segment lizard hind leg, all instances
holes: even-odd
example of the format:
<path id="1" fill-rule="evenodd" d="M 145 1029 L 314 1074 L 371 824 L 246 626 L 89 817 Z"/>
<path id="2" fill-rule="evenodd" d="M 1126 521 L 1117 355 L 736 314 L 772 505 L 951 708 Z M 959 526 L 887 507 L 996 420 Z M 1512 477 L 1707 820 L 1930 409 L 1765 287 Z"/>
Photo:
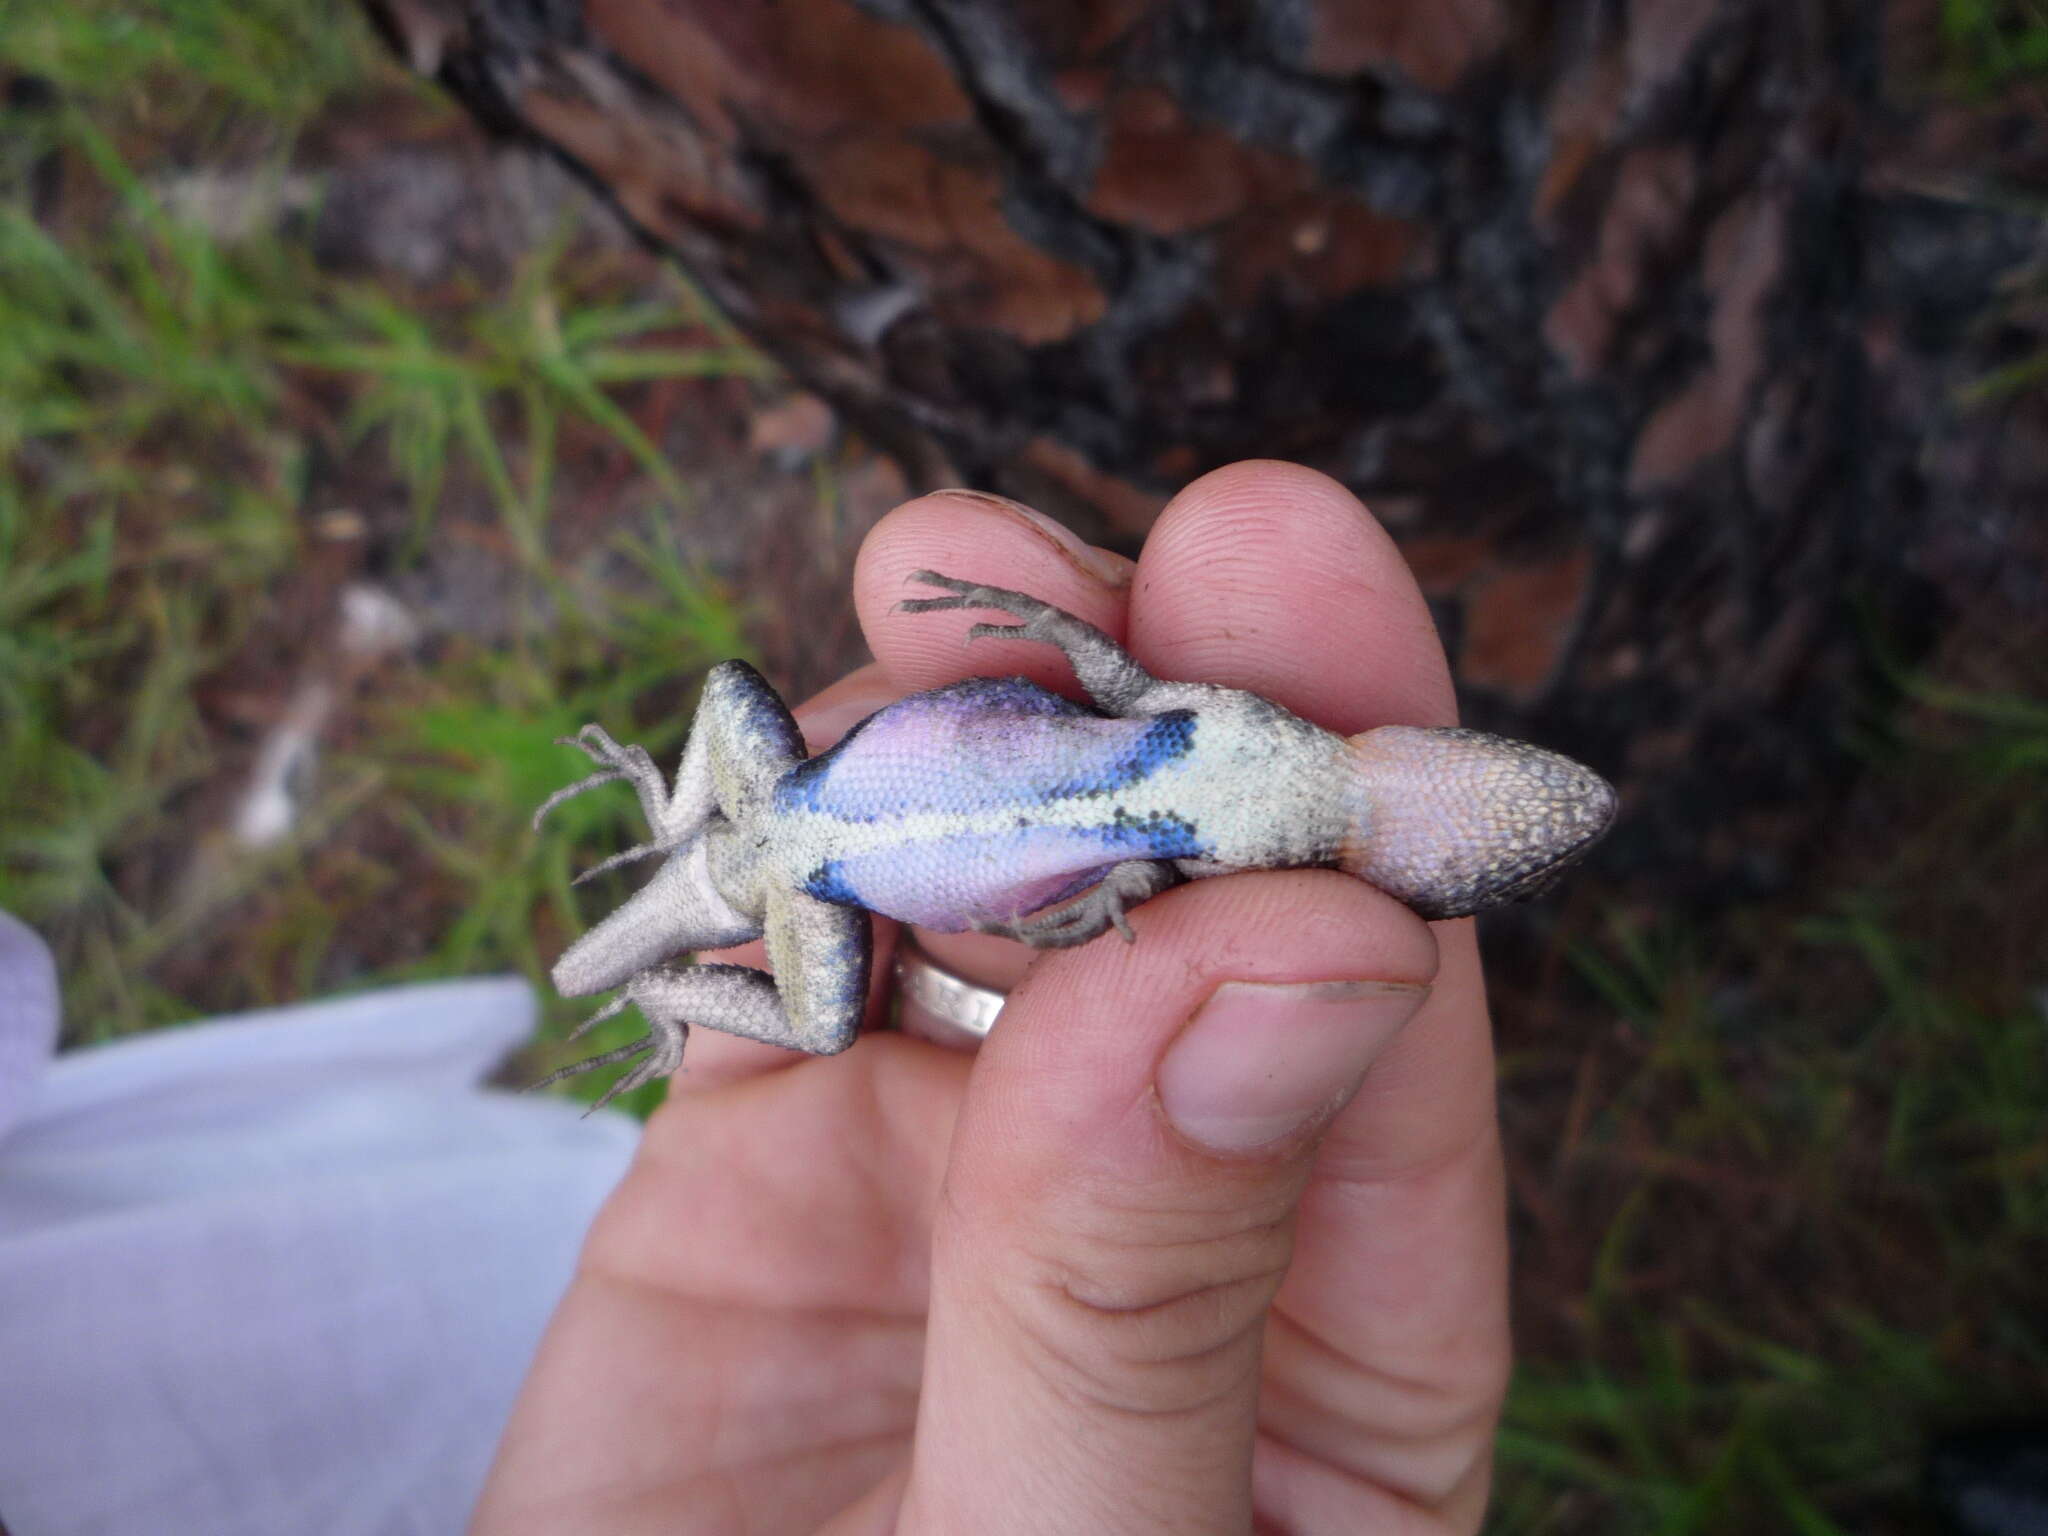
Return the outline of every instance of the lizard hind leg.
<path id="1" fill-rule="evenodd" d="M 550 975 L 557 992 L 564 997 L 590 996 L 627 983 L 649 968 L 687 953 L 730 947 L 762 936 L 760 915 L 736 908 L 720 889 L 712 871 L 714 848 L 738 834 L 722 822 L 703 838 L 665 860 L 646 884 L 572 943 L 554 962 Z"/>
<path id="2" fill-rule="evenodd" d="M 853 1042 L 865 997 L 865 928 L 861 930 L 857 959 L 859 1000 L 848 1007 L 834 972 L 804 980 L 804 959 L 836 953 L 854 935 L 850 923 L 840 923 L 833 934 L 814 924 L 798 942 L 783 981 L 750 967 L 722 964 L 654 965 L 632 977 L 617 996 L 571 1033 L 570 1040 L 629 1006 L 637 1006 L 650 1027 L 646 1036 L 554 1071 L 530 1086 L 536 1090 L 577 1074 L 637 1057 L 641 1058 L 605 1091 L 595 1108 L 655 1078 L 671 1075 L 681 1068 L 688 1031 L 695 1025 L 810 1053 L 832 1053 Z M 865 913 L 836 909 L 843 918 L 865 923 Z M 785 990 L 800 1000 L 794 1008 L 785 1001 Z"/>
<path id="3" fill-rule="evenodd" d="M 1112 716 L 1126 717 L 1146 712 L 1147 696 L 1161 685 L 1106 634 L 1082 620 L 1039 599 L 1012 590 L 965 581 L 927 570 L 913 572 L 910 579 L 951 592 L 951 597 L 906 599 L 897 608 L 907 613 L 984 609 L 1006 613 L 1022 621 L 1016 624 L 976 624 L 969 629 L 969 638 L 1010 636 L 1057 646 L 1067 657 L 1083 687 L 1100 710 Z"/>
<path id="4" fill-rule="evenodd" d="M 780 1033 L 774 1036 L 755 1035 L 777 1044 L 817 1054 L 834 1054 L 853 1044 L 866 1008 L 873 950 L 871 922 L 866 910 L 827 902 L 800 890 L 772 891 L 767 898 L 765 920 L 766 947 L 781 1004 Z"/>

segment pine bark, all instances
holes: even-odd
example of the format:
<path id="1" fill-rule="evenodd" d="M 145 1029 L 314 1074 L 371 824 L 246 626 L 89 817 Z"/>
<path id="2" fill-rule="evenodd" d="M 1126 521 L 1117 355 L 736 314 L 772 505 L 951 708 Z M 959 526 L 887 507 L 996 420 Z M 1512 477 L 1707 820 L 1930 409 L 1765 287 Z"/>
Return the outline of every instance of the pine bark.
<path id="1" fill-rule="evenodd" d="M 1135 539 L 1174 487 L 1215 464 L 1262 455 L 1314 464 L 1356 488 L 1403 541 L 1449 639 L 1471 722 L 1571 749 L 1621 778 L 1631 806 L 1612 868 L 1640 870 L 1664 900 L 1747 892 L 1784 875 L 1851 774 L 1850 739 L 1883 700 L 1889 665 L 1923 656 L 1962 607 L 2037 591 L 2045 553 L 2026 513 L 2048 485 L 2042 404 L 2024 392 L 1967 404 L 1967 386 L 2045 343 L 2022 279 L 2041 262 L 2048 133 L 2029 99 L 1943 104 L 1932 0 L 1569 0 L 1534 8 L 1487 0 L 463 0 L 367 0 L 398 47 L 491 123 L 564 156 L 694 275 L 744 329 L 906 465 L 913 484 L 976 483 L 1048 508 L 1094 534 Z"/>

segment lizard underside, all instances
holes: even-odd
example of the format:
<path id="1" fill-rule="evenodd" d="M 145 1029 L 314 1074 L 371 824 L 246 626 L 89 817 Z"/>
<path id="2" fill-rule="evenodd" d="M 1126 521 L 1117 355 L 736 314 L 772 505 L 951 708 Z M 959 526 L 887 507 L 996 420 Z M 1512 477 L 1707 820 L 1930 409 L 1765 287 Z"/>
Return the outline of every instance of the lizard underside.
<path id="1" fill-rule="evenodd" d="M 920 571 L 915 578 L 950 595 L 908 600 L 901 611 L 990 608 L 1018 622 L 974 625 L 969 636 L 1016 635 L 1060 647 L 1095 708 L 1087 709 L 1021 678 L 979 678 L 904 698 L 855 725 L 836 746 L 810 759 L 787 707 L 753 668 L 734 660 L 711 670 L 672 786 L 641 747 L 621 745 L 594 724 L 571 738 L 597 770 L 548 798 L 535 820 L 572 795 L 621 779 L 636 789 L 651 836 L 585 875 L 658 855 L 655 877 L 563 953 L 552 976 L 564 997 L 621 989 L 577 1033 L 633 1004 L 648 1020 L 649 1035 L 542 1080 L 639 1057 L 598 1102 L 677 1069 L 692 1023 L 821 1055 L 850 1046 L 865 1012 L 871 957 L 869 911 L 946 932 L 979 928 L 1045 947 L 1084 943 L 1111 927 L 1132 938 L 1124 911 L 1183 880 L 1250 868 L 1333 866 L 1372 881 L 1429 917 L 1454 916 L 1533 893 L 1604 831 L 1614 812 L 1613 792 L 1597 775 L 1554 753 L 1470 731 L 1387 726 L 1347 740 L 1245 691 L 1155 679 L 1099 629 L 1025 594 Z M 681 960 L 762 937 L 774 972 Z"/>

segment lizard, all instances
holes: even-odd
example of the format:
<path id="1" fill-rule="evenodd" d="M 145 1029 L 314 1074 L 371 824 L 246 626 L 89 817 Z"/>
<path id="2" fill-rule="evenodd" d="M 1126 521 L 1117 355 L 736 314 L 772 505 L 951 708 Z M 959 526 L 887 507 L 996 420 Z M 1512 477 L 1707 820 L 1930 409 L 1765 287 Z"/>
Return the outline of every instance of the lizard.
<path id="1" fill-rule="evenodd" d="M 1099 628 L 1027 594 L 919 570 L 910 579 L 948 594 L 907 599 L 896 611 L 993 610 L 1016 622 L 973 624 L 967 635 L 1025 638 L 1063 651 L 1092 710 L 1021 677 L 979 677 L 907 696 L 870 715 L 812 758 L 786 705 L 751 665 L 727 660 L 709 671 L 672 786 L 643 747 L 619 744 L 596 723 L 559 742 L 583 750 L 597 770 L 546 798 L 533 826 L 565 800 L 620 779 L 634 788 L 652 835 L 579 875 L 578 881 L 659 854 L 652 879 L 561 953 L 550 979 L 564 998 L 620 990 L 569 1038 L 637 1004 L 649 1033 L 548 1075 L 533 1086 L 638 1057 L 597 1103 L 677 1070 L 693 1023 L 808 1053 L 833 1054 L 852 1045 L 865 1011 L 872 954 L 869 912 L 939 931 L 984 930 L 1042 948 L 1081 945 L 1112 929 L 1133 941 L 1127 910 L 1184 881 L 1251 869 L 1329 867 L 1365 880 L 1430 920 L 1458 917 L 1540 893 L 1609 828 L 1618 804 L 1610 784 L 1567 756 L 1469 728 L 1383 725 L 1346 738 L 1249 690 L 1155 678 Z M 771 971 L 680 958 L 765 937 Z"/>

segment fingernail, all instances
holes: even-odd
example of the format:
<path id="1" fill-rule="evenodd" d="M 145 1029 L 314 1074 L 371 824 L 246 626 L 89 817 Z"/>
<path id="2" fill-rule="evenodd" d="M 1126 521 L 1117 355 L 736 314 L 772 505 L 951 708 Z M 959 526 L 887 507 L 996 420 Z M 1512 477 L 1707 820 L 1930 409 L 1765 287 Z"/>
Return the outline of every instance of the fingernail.
<path id="1" fill-rule="evenodd" d="M 1231 982 L 1221 985 L 1169 1048 L 1157 1074 L 1157 1090 L 1166 1115 L 1183 1137 L 1212 1151 L 1245 1153 L 1288 1139 L 1328 1116 L 1354 1092 L 1371 1062 L 1428 997 L 1427 986 L 1360 980 L 1286 984 Z"/>
<path id="2" fill-rule="evenodd" d="M 987 492 L 962 488 L 951 488 L 932 493 L 975 502 L 1017 520 L 1048 539 L 1062 556 L 1081 569 L 1084 574 L 1114 589 L 1120 590 L 1130 585 L 1134 563 L 1122 556 L 1090 545 L 1055 519 L 1007 498 Z"/>

